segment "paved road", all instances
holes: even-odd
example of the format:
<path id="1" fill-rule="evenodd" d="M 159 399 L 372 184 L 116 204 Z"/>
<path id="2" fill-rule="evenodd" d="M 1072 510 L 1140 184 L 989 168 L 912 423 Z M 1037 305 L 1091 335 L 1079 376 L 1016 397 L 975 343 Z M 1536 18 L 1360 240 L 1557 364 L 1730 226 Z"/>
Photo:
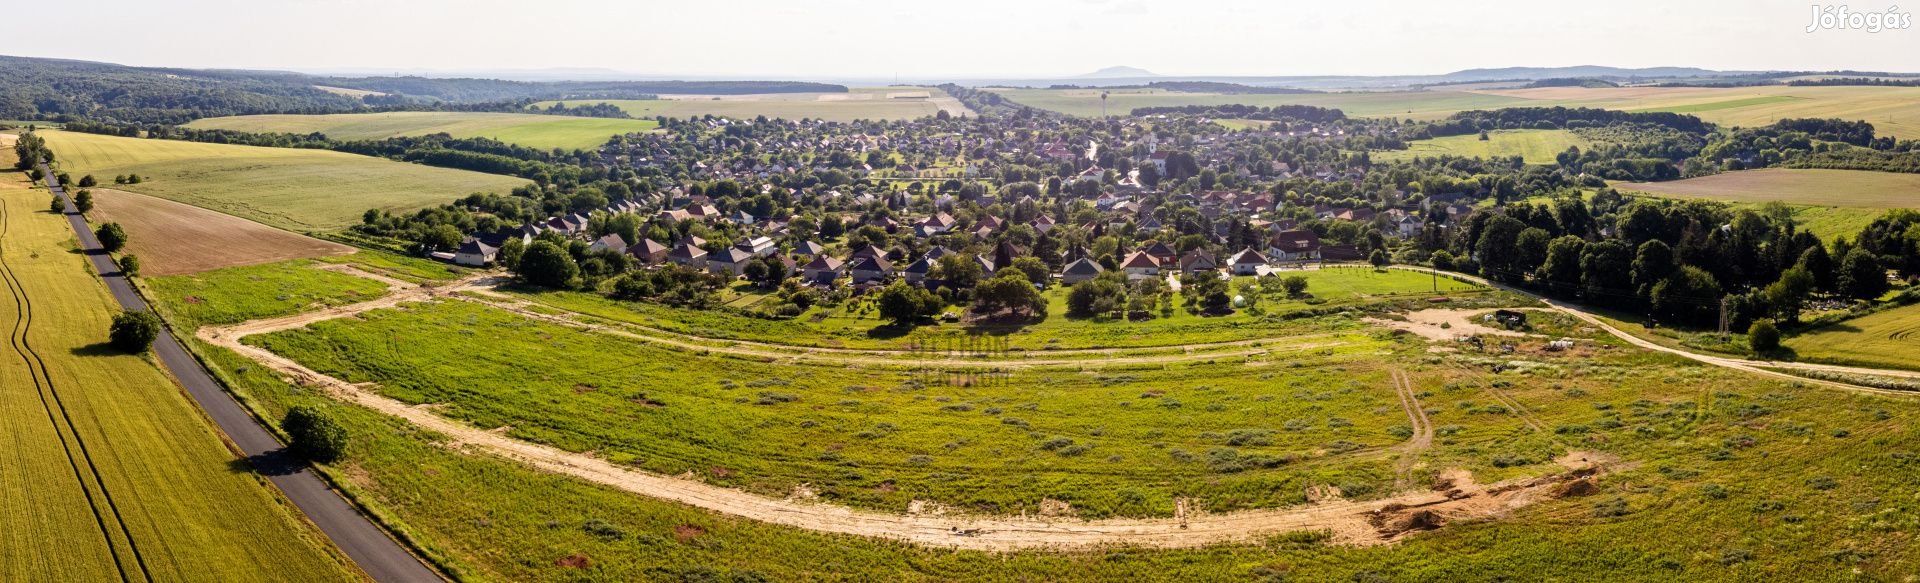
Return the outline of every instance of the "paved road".
<path id="1" fill-rule="evenodd" d="M 1853 391 L 1902 396 L 1916 396 L 1915 392 L 1880 388 L 1799 376 L 1768 369 L 1775 368 L 1889 377 L 1920 378 L 1920 372 L 1899 370 L 1779 361 L 1751 360 L 1705 354 L 1665 346 L 1616 328 L 1575 304 L 1543 296 L 1521 289 L 1473 276 L 1443 271 L 1438 274 L 1489 286 L 1539 300 L 1554 309 L 1570 315 L 1642 349 L 1676 355 L 1704 363 L 1781 379 L 1824 385 Z M 1393 268 L 1424 273 L 1436 273 L 1432 269 L 1410 266 L 1393 266 Z"/>
<path id="2" fill-rule="evenodd" d="M 254 461 L 255 465 L 315 524 L 366 573 L 381 582 L 436 582 L 444 580 L 332 489 L 309 466 L 282 453 L 284 445 L 232 399 L 190 353 L 170 334 L 161 334 L 153 346 L 156 356 L 226 436 Z M 103 248 L 64 190 L 50 179 L 55 176 L 44 164 L 40 167 L 54 193 L 67 200 L 66 214 L 83 249 L 119 304 L 128 311 L 146 311 L 148 307 Z"/>

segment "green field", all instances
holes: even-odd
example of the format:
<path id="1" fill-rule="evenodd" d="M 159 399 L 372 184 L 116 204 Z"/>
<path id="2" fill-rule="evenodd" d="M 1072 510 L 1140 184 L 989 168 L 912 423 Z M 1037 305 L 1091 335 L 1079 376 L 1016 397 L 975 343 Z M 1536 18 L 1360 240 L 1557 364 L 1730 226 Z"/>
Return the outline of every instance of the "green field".
<path id="1" fill-rule="evenodd" d="M 139 174 L 144 182 L 119 188 L 207 208 L 298 232 L 333 231 L 357 224 L 365 210 L 373 207 L 401 213 L 444 204 L 472 192 L 504 193 L 529 182 L 518 178 L 419 165 L 323 150 L 260 147 L 118 137 L 58 131 L 41 132 L 58 158 L 60 169 L 76 177 L 92 174 L 109 189 L 114 175 Z"/>
<path id="2" fill-rule="evenodd" d="M 254 115 L 198 119 L 185 126 L 200 129 L 218 129 L 260 133 L 269 132 L 305 134 L 317 132 L 337 140 L 368 140 L 445 133 L 457 138 L 484 137 L 535 148 L 590 149 L 601 146 L 613 135 L 647 132 L 658 127 L 655 121 L 527 114 L 453 112 L 389 112 L 366 114 L 292 115 Z"/>
<path id="3" fill-rule="evenodd" d="M 1410 142 L 1409 149 L 1377 152 L 1370 154 L 1371 159 L 1378 161 L 1394 161 L 1442 155 L 1486 158 L 1520 156 L 1529 164 L 1551 165 L 1556 163 L 1556 156 L 1573 146 L 1585 150 L 1591 147 L 1591 143 L 1568 130 L 1497 130 L 1489 133 L 1487 140 L 1481 140 L 1478 135 L 1451 136 Z"/>
<path id="4" fill-rule="evenodd" d="M 1920 306 L 1907 306 L 1887 310 L 1832 324 L 1794 335 L 1784 341 L 1783 345 L 1792 350 L 1802 360 L 1872 367 L 1883 367 L 1920 370 L 1920 329 Z"/>
<path id="5" fill-rule="evenodd" d="M 1503 468 L 1492 463 L 1581 448 L 1626 460 L 1591 496 L 1547 497 L 1494 520 L 1454 524 L 1389 545 L 1346 548 L 1305 535 L 1188 550 L 1113 548 L 1067 552 L 968 553 L 771 526 L 542 473 L 503 459 L 445 448 L 436 435 L 358 407 L 329 405 L 353 433 L 349 462 L 328 469 L 359 500 L 384 513 L 461 578 L 515 580 L 766 578 L 770 580 L 865 579 L 920 581 L 1028 577 L 1044 580 L 1249 580 L 1278 573 L 1300 580 L 1468 580 L 1485 577 L 1641 580 L 1881 580 L 1914 571 L 1920 508 L 1907 481 L 1920 440 L 1902 420 L 1920 411 L 1911 400 L 1824 391 L 1640 352 L 1544 317 L 1542 331 L 1603 347 L 1575 353 L 1432 351 L 1418 339 L 1374 337 L 1330 353 L 1278 358 L 1263 368 L 1236 361 L 1165 368 L 1022 371 L 1002 385 L 908 387 L 894 371 L 746 361 L 688 352 L 664 356 L 640 345 L 518 319 L 469 303 L 418 304 L 267 338 L 342 372 L 396 383 L 380 390 L 446 403 L 436 410 L 569 447 L 605 446 L 599 453 L 647 467 L 687 467 L 700 478 L 773 493 L 797 477 L 818 477 L 824 503 L 888 506 L 906 492 L 968 497 L 968 512 L 1012 511 L 1042 496 L 1062 496 L 1082 511 L 1162 514 L 1166 492 L 1197 488 L 1231 507 L 1299 500 L 1298 476 L 1339 477 L 1357 493 L 1384 482 L 1388 461 L 1331 455 L 1275 470 L 1211 473 L 1210 450 L 1235 429 L 1272 428 L 1272 444 L 1237 449 L 1286 452 L 1351 431 L 1357 443 L 1397 443 L 1397 408 L 1377 392 L 1382 365 L 1412 370 L 1426 409 L 1443 431 L 1425 467 L 1470 467 L 1481 480 L 1537 473 L 1538 459 Z M 329 402 L 316 391 L 289 386 L 249 360 L 201 345 L 210 362 L 268 419 L 292 404 Z M 210 274 L 236 285 L 276 286 L 292 274 Z M 1056 436 L 1094 445 L 1076 456 L 1038 447 Z M 1288 430 L 1293 415 L 1351 421 L 1351 427 L 1314 423 Z M 1202 448 L 1198 462 L 1179 462 L 1166 450 Z M 1133 483 L 1130 494 L 1082 485 Z M 1336 314 L 1301 324 L 1345 326 Z M 1035 431 L 989 420 L 1017 416 Z M 932 444 L 928 461 L 902 458 Z M 1500 405 L 1504 398 L 1526 406 L 1525 416 Z M 1161 468 L 1158 481 L 1134 464 Z M 975 438 L 949 450 L 954 434 Z M 946 480 L 983 487 L 967 493 Z M 638 391 L 656 406 L 629 400 Z"/>
<path id="6" fill-rule="evenodd" d="M 1564 87 L 1523 89 L 1447 90 L 1269 95 L 1190 93 L 1145 89 L 1112 90 L 1106 110 L 1113 115 L 1125 115 L 1135 107 L 1160 106 L 1242 104 L 1266 106 L 1296 104 L 1338 108 L 1355 117 L 1392 117 L 1421 120 L 1438 119 L 1462 110 L 1542 106 L 1588 107 L 1634 111 L 1666 111 L 1691 114 L 1721 125 L 1754 127 L 1789 118 L 1837 118 L 1873 122 L 1879 134 L 1905 139 L 1920 138 L 1920 88 L 1848 86 L 1822 87 L 1765 86 L 1729 88 L 1680 88 L 1650 87 L 1599 88 Z M 1100 89 L 995 89 L 1010 99 L 1026 105 L 1086 117 L 1101 115 Z"/>
<path id="7" fill-rule="evenodd" d="M 238 459 L 183 391 L 148 358 L 120 353 L 105 345 L 108 322 L 118 309 L 83 257 L 72 251 L 73 234 L 65 218 L 46 212 L 47 190 L 27 190 L 19 173 L 0 173 L 0 252 L 8 285 L 0 285 L 0 327 L 9 330 L 10 341 L 0 361 L 0 434 L 5 436 L 4 471 L 0 471 L 0 498 L 10 501 L 0 513 L 0 578 L 16 581 L 352 581 L 364 577 L 262 477 Z"/>
<path id="8" fill-rule="evenodd" d="M 855 88 L 846 93 L 798 93 L 730 96 L 667 96 L 653 100 L 566 100 L 569 107 L 611 102 L 636 118 L 666 117 L 681 118 L 710 115 L 749 120 L 761 116 L 794 120 L 806 118 L 845 122 L 861 119 L 910 119 L 935 115 L 943 109 L 954 115 L 960 115 L 968 111 L 961 103 L 937 89 L 926 87 L 894 87 L 890 88 Z M 917 98 L 895 98 L 910 94 L 925 94 Z M 546 107 L 555 102 L 544 102 L 536 105 Z"/>

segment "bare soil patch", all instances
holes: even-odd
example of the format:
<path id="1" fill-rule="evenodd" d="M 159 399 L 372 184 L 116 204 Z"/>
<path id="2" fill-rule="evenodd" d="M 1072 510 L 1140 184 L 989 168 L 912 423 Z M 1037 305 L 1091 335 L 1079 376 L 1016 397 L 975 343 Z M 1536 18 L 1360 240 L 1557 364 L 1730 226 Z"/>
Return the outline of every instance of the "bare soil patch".
<path id="1" fill-rule="evenodd" d="M 1406 321 L 1375 318 L 1366 318 L 1367 322 L 1413 333 L 1433 341 L 1452 340 L 1462 336 L 1489 335 L 1524 337 L 1524 333 L 1488 326 L 1479 322 L 1474 316 L 1492 310 L 1426 309 L 1406 314 Z"/>
<path id="2" fill-rule="evenodd" d="M 140 257 L 143 274 L 157 276 L 189 274 L 227 267 L 261 264 L 286 260 L 350 254 L 355 248 L 285 231 L 221 213 L 154 197 L 110 189 L 91 189 L 97 204 L 91 216 L 97 222 L 119 222 L 131 235 L 127 251 Z"/>

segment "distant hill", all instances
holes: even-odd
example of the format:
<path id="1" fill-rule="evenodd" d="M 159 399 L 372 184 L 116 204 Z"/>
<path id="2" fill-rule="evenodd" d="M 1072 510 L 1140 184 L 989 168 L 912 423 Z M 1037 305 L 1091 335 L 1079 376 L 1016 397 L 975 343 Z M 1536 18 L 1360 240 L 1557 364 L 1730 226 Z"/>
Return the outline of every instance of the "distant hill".
<path id="1" fill-rule="evenodd" d="M 1442 75 L 1447 81 L 1462 82 L 1525 79 L 1575 78 L 1656 78 L 1711 77 L 1745 73 L 1734 73 L 1687 67 L 1624 68 L 1601 66 L 1569 66 L 1565 67 L 1518 67 L 1467 69 Z"/>
<path id="2" fill-rule="evenodd" d="M 1143 69 L 1125 66 L 1112 66 L 1074 77 L 1076 79 L 1103 79 L 1159 77 L 1159 75 Z"/>
<path id="3" fill-rule="evenodd" d="M 87 61 L 0 56 L 0 119 L 64 121 L 78 119 L 140 123 L 178 124 L 205 117 L 256 114 L 348 113 L 379 107 L 417 107 L 427 103 L 491 104 L 510 108 L 513 103 L 572 98 L 613 99 L 644 99 L 663 94 L 741 94 L 849 91 L 843 85 L 780 81 L 579 81 L 533 82 L 470 78 L 384 77 L 335 77 L 276 71 L 218 70 L 137 67 Z M 379 95 L 346 95 L 336 89 L 370 91 Z"/>

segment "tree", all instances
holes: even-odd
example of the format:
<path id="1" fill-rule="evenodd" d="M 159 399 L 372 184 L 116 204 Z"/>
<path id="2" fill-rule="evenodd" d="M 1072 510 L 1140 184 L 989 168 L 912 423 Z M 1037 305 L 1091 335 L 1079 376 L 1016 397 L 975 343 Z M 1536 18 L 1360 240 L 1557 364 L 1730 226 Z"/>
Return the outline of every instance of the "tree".
<path id="1" fill-rule="evenodd" d="M 1384 250 L 1376 248 L 1372 252 L 1369 257 L 1369 263 L 1377 269 L 1383 269 L 1390 264 L 1390 259 Z"/>
<path id="2" fill-rule="evenodd" d="M 1016 269 L 1007 269 L 999 272 L 995 277 L 979 283 L 975 288 L 975 311 L 991 314 L 1009 310 L 1015 314 L 1026 313 L 1044 314 L 1045 302 L 1036 288 L 1027 278 L 1024 273 Z"/>
<path id="3" fill-rule="evenodd" d="M 118 262 L 122 276 L 133 277 L 139 275 L 140 267 L 138 256 L 129 254 L 121 257 Z"/>
<path id="4" fill-rule="evenodd" d="M 77 184 L 80 188 L 89 188 L 96 185 L 96 179 L 91 175 L 84 175 Z"/>
<path id="5" fill-rule="evenodd" d="M 1652 287 L 1670 276 L 1674 270 L 1675 264 L 1671 248 L 1663 241 L 1655 239 L 1642 242 L 1637 249 L 1632 264 L 1632 275 L 1631 280 L 1636 294 L 1644 300 L 1650 298 Z"/>
<path id="6" fill-rule="evenodd" d="M 1303 296 L 1309 285 L 1309 279 L 1301 275 L 1290 275 L 1281 280 L 1281 285 L 1288 297 L 1293 298 Z"/>
<path id="7" fill-rule="evenodd" d="M 1025 274 L 1029 281 L 1034 284 L 1043 285 L 1049 282 L 1051 278 L 1051 271 L 1046 264 L 1036 257 L 1028 256 L 1023 256 L 1015 259 L 1011 262 L 1011 267 Z"/>
<path id="8" fill-rule="evenodd" d="M 1869 299 L 1876 298 L 1885 293 L 1888 288 L 1886 270 L 1872 253 L 1862 248 L 1857 248 L 1850 251 L 1842 261 L 1837 280 L 1838 292 L 1847 297 L 1857 299 Z"/>
<path id="9" fill-rule="evenodd" d="M 879 312 L 882 317 L 892 321 L 896 326 L 905 327 L 910 326 L 923 318 L 937 316 L 945 307 L 945 303 L 935 294 L 919 286 L 897 280 L 879 292 L 877 299 Z"/>
<path id="10" fill-rule="evenodd" d="M 1214 272 L 1184 275 L 1181 280 L 1181 292 L 1185 299 L 1185 303 L 1190 311 L 1219 314 L 1227 311 L 1232 307 L 1227 282 Z"/>
<path id="11" fill-rule="evenodd" d="M 299 405 L 291 408 L 283 418 L 281 427 L 290 437 L 289 450 L 313 462 L 328 463 L 344 458 L 349 440 L 346 430 L 333 418 L 312 405 Z"/>
<path id="12" fill-rule="evenodd" d="M 1630 283 L 1619 275 L 1629 270 L 1632 260 L 1632 249 L 1620 240 L 1606 239 L 1586 246 L 1580 259 L 1581 273 L 1581 295 L 1586 302 L 1598 304 L 1627 305 L 1633 297 Z"/>
<path id="13" fill-rule="evenodd" d="M 1496 279 L 1516 284 L 1522 279 L 1523 273 L 1518 267 L 1521 261 L 1516 245 L 1520 233 L 1527 229 L 1526 225 L 1518 220 L 1504 215 L 1498 215 L 1486 220 L 1474 249 L 1484 272 Z"/>
<path id="14" fill-rule="evenodd" d="M 1798 259 L 1796 265 L 1806 270 L 1814 279 L 1814 289 L 1822 291 L 1831 291 L 1836 289 L 1837 272 L 1832 258 L 1825 247 L 1816 243 L 1805 250 Z"/>
<path id="15" fill-rule="evenodd" d="M 1786 322 L 1797 322 L 1799 314 L 1804 303 L 1813 290 L 1814 278 L 1805 268 L 1795 267 L 1782 273 L 1779 279 L 1762 290 L 1762 296 L 1775 316 Z"/>
<path id="16" fill-rule="evenodd" d="M 1704 270 L 1689 265 L 1682 267 L 1665 280 L 1655 285 L 1651 293 L 1651 299 L 1655 313 L 1681 323 L 1704 324 L 1717 318 L 1721 288 L 1713 276 Z"/>
<path id="17" fill-rule="evenodd" d="M 109 332 L 109 344 L 122 352 L 137 354 L 146 352 L 157 338 L 161 330 L 161 320 L 151 312 L 139 312 L 123 312 L 113 317 Z"/>
<path id="18" fill-rule="evenodd" d="M 1106 272 L 1088 281 L 1075 285 L 1068 293 L 1067 302 L 1069 315 L 1079 317 L 1110 315 L 1126 307 L 1128 294 L 1123 272 Z"/>
<path id="19" fill-rule="evenodd" d="M 1519 233 L 1515 240 L 1516 256 L 1513 268 L 1523 273 L 1533 273 L 1545 262 L 1552 236 L 1548 231 L 1538 228 L 1527 228 Z"/>
<path id="20" fill-rule="evenodd" d="M 74 197 L 75 206 L 79 213 L 85 214 L 90 212 L 94 207 L 94 201 L 93 196 L 90 190 L 79 190 Z"/>
<path id="21" fill-rule="evenodd" d="M 95 234 L 103 249 L 110 253 L 119 251 L 128 241 L 128 236 L 124 229 L 116 222 L 109 222 L 97 228 Z"/>
<path id="22" fill-rule="evenodd" d="M 568 289 L 576 285 L 579 274 L 579 267 L 566 249 L 547 241 L 538 241 L 527 247 L 513 272 L 522 280 L 533 285 L 559 289 Z"/>
<path id="23" fill-rule="evenodd" d="M 1587 243 L 1577 236 L 1566 235 L 1555 239 L 1548 245 L 1546 257 L 1535 276 L 1538 280 L 1547 284 L 1550 290 L 1559 293 L 1570 293 L 1579 288 L 1582 274 L 1580 260 Z"/>
<path id="24" fill-rule="evenodd" d="M 500 264 L 510 270 L 515 269 L 524 255 L 526 248 L 526 243 L 522 238 L 514 237 L 506 240 L 498 250 L 496 258 Z"/>
<path id="25" fill-rule="evenodd" d="M 65 200 L 61 197 L 57 195 L 51 197 L 49 211 L 58 214 L 65 212 L 66 206 Z"/>
<path id="26" fill-rule="evenodd" d="M 938 258 L 929 276 L 955 289 L 968 289 L 977 286 L 984 277 L 984 270 L 974 257 L 957 254 L 949 254 Z"/>
<path id="27" fill-rule="evenodd" d="M 1749 346 L 1756 353 L 1768 353 L 1780 349 L 1780 333 L 1772 321 L 1765 319 L 1757 319 L 1751 325 L 1747 333 Z"/>
<path id="28" fill-rule="evenodd" d="M 418 242 L 423 251 L 448 251 L 458 248 L 464 237 L 458 229 L 452 225 L 442 224 L 430 228 L 425 231 Z"/>

